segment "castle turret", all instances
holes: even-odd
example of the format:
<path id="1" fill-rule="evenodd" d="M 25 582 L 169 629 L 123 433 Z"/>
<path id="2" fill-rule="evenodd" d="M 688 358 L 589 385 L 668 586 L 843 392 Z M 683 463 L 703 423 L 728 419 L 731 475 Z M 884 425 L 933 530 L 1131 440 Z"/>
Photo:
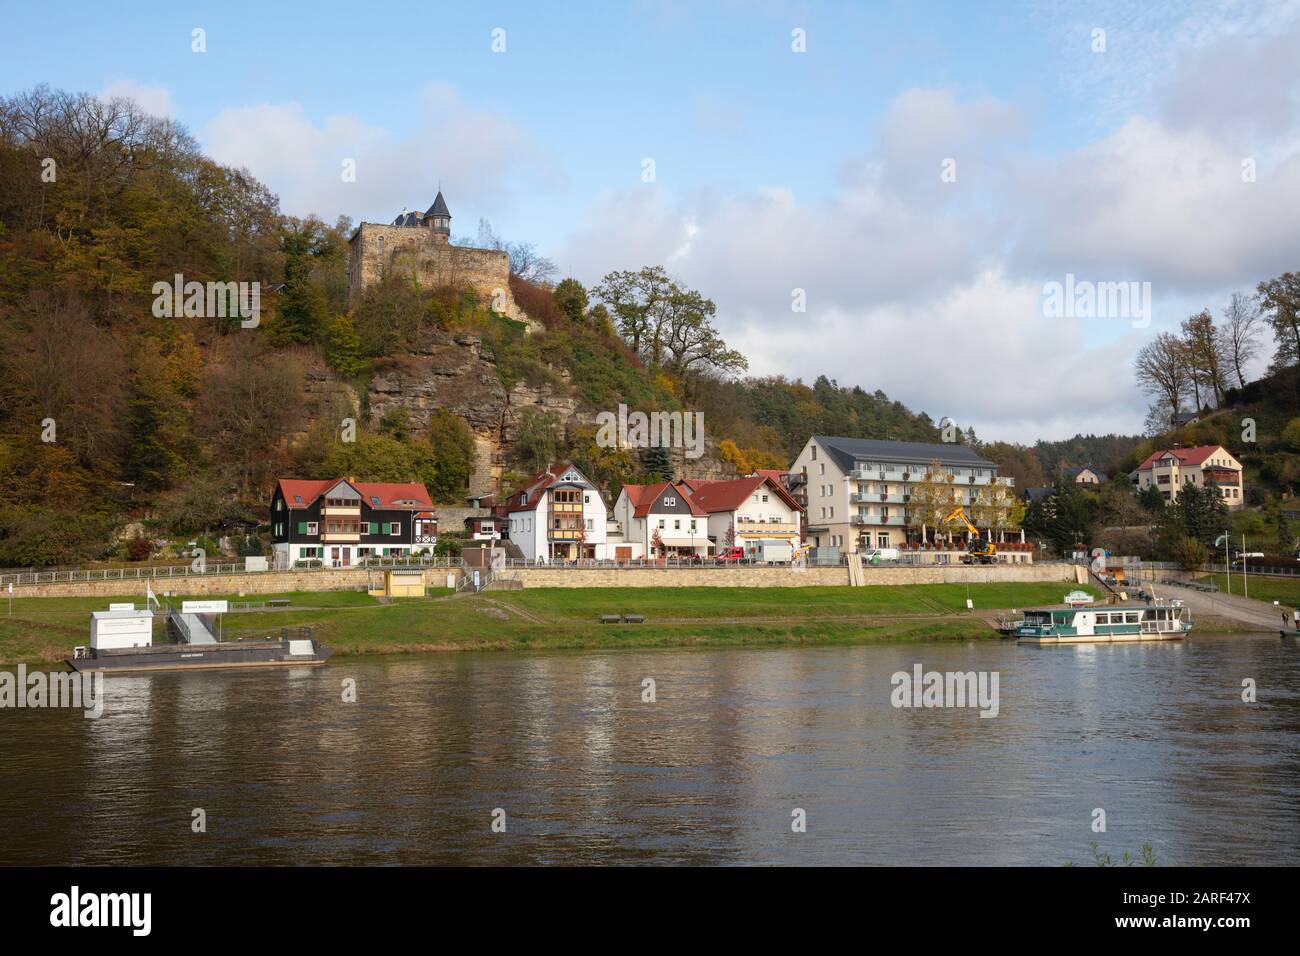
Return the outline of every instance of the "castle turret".
<path id="1" fill-rule="evenodd" d="M 435 236 L 447 240 L 450 235 L 450 222 L 451 218 L 448 208 L 441 191 L 439 191 L 432 206 L 425 213 L 424 220 L 430 227 Z"/>

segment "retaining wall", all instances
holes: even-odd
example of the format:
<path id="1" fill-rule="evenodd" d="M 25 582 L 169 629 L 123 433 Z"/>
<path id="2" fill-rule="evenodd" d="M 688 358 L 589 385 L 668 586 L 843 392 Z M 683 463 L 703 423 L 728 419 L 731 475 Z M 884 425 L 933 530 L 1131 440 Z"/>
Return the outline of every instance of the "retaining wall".
<path id="1" fill-rule="evenodd" d="M 383 569 L 333 569 L 199 575 L 170 578 L 51 583 L 15 586 L 14 597 L 143 596 L 150 580 L 156 594 L 213 595 L 232 596 L 292 592 L 358 590 L 379 579 Z M 849 584 L 847 567 L 811 567 L 798 573 L 785 566 L 707 568 L 526 568 L 509 570 L 502 576 L 520 580 L 525 588 L 686 587 L 778 587 L 845 586 Z M 1054 581 L 1082 583 L 1077 576 L 1084 568 L 1067 564 L 1002 564 L 985 566 L 867 567 L 862 572 L 866 586 L 941 583 L 1017 582 Z M 423 572 L 426 587 L 444 588 L 448 573 L 460 574 L 459 568 L 430 567 Z"/>

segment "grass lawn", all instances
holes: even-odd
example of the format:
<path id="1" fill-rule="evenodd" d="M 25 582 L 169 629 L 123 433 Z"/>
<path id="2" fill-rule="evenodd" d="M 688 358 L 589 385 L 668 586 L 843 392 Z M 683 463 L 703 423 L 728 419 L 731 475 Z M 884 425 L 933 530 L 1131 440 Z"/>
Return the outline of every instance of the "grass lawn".
<path id="1" fill-rule="evenodd" d="M 278 595 L 290 598 L 290 608 L 226 614 L 223 627 L 232 631 L 266 630 L 269 634 L 284 626 L 308 625 L 339 654 L 395 653 L 466 649 L 556 648 L 784 643 L 845 643 L 869 640 L 966 639 L 996 636 L 983 620 L 965 613 L 966 584 L 939 584 L 889 587 L 544 589 L 488 592 L 475 596 L 399 599 L 385 605 L 361 592 L 311 592 L 229 599 L 261 602 Z M 16 598 L 11 618 L 0 604 L 0 664 L 22 661 L 58 661 L 88 640 L 88 614 L 120 598 Z M 1069 584 L 1004 584 L 972 584 L 968 590 L 977 612 L 1060 602 Z M 599 614 L 641 613 L 648 621 L 639 625 L 600 625 Z"/>
<path id="2" fill-rule="evenodd" d="M 1269 602 L 1277 601 L 1283 605 L 1294 607 L 1300 606 L 1300 577 L 1290 578 L 1258 576 L 1247 572 L 1249 598 Z M 1237 572 L 1231 575 L 1231 591 L 1233 595 L 1243 596 L 1243 581 L 1241 573 Z M 1222 573 L 1211 575 L 1224 593 L 1228 591 L 1228 576 Z"/>

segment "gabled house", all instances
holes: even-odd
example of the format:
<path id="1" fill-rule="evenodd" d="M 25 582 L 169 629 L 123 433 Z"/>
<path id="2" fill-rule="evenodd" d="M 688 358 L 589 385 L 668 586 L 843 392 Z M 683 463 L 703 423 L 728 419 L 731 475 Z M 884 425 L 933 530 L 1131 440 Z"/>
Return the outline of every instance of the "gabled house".
<path id="1" fill-rule="evenodd" d="M 742 549 L 747 557 L 765 561 L 790 561 L 801 539 L 801 507 L 780 479 L 769 473 L 757 472 L 751 476 L 726 481 L 686 482 L 696 503 L 708 514 L 708 533 L 718 552 L 732 547 Z"/>
<path id="2" fill-rule="evenodd" d="M 290 568 L 301 561 L 322 561 L 326 566 L 350 567 L 376 557 L 404 557 L 433 547 L 437 540 L 437 515 L 423 483 L 386 483 L 358 482 L 349 477 L 324 480 L 279 479 L 271 503 L 272 542 L 276 568 Z"/>
<path id="3" fill-rule="evenodd" d="M 1065 468 L 1063 472 L 1064 477 L 1078 484 L 1096 486 L 1106 482 L 1108 478 L 1104 472 L 1091 466 Z"/>
<path id="4" fill-rule="evenodd" d="M 500 509 L 506 518 L 508 539 L 520 550 L 526 560 L 550 562 L 559 560 L 602 559 L 613 556 L 607 553 L 607 528 L 608 506 L 600 490 L 573 464 L 565 462 L 553 465 L 535 475 L 514 493 Z"/>
<path id="5" fill-rule="evenodd" d="M 625 485 L 615 505 L 614 515 L 624 530 L 628 558 L 673 556 L 706 558 L 733 548 L 742 549 L 747 557 L 772 561 L 789 561 L 800 542 L 800 506 L 780 480 L 768 474 L 758 474 L 726 481 L 695 481 L 663 482 L 653 485 Z"/>
<path id="6" fill-rule="evenodd" d="M 1152 487 L 1158 488 L 1167 503 L 1176 501 L 1179 491 L 1188 485 L 1202 487 L 1211 483 L 1217 485 L 1220 494 L 1230 510 L 1244 506 L 1244 491 L 1241 463 L 1221 445 L 1160 450 L 1153 453 L 1133 472 L 1135 484 L 1143 491 Z"/>
<path id="7" fill-rule="evenodd" d="M 616 552 L 615 557 L 621 559 L 698 556 L 707 557 L 714 547 L 708 533 L 708 512 L 694 501 L 690 486 L 684 482 L 665 482 L 648 485 L 623 485 L 614 507 L 614 517 L 622 528 L 625 552 Z"/>

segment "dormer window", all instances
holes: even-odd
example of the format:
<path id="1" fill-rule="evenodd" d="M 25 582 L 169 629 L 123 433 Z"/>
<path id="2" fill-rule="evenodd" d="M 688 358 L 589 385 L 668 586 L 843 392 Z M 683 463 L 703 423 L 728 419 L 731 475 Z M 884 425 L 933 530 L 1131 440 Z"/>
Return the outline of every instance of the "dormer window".
<path id="1" fill-rule="evenodd" d="M 677 503 L 677 499 L 673 496 L 665 496 L 663 500 L 664 507 L 675 507 Z"/>

